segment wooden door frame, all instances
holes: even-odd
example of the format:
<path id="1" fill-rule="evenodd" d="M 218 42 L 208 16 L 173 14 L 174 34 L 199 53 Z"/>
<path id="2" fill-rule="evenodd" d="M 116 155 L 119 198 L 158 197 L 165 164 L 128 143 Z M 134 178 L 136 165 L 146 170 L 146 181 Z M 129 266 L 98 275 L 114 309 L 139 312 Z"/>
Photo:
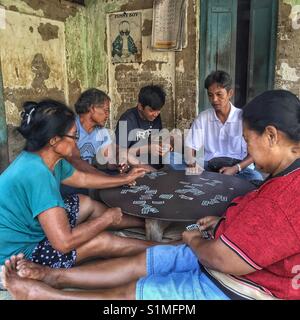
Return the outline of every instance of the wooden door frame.
<path id="1" fill-rule="evenodd" d="M 277 49 L 277 28 L 278 24 L 279 4 L 279 0 L 272 0 L 272 24 L 271 29 L 273 33 L 271 37 L 270 46 L 270 53 L 268 65 L 269 72 L 268 77 L 267 89 L 270 90 L 274 88 L 275 78 L 276 55 Z M 248 64 L 248 74 L 247 81 L 248 85 L 247 87 L 246 102 L 250 102 L 248 101 L 251 100 L 251 95 L 249 91 L 250 89 L 249 85 L 251 81 L 249 80 L 251 79 L 253 75 L 253 71 L 251 68 L 251 63 L 250 59 L 251 47 L 253 39 L 253 35 L 251 33 L 251 18 L 250 16 L 249 37 L 249 48 L 248 55 L 249 53 Z"/>
<path id="2" fill-rule="evenodd" d="M 199 25 L 200 25 L 199 54 L 199 84 L 198 89 L 199 95 L 198 110 L 199 112 L 203 111 L 207 107 L 208 107 L 205 103 L 205 87 L 204 89 L 205 79 L 208 76 L 206 68 L 207 62 L 206 56 L 208 39 L 207 40 L 208 24 L 208 0 L 200 0 L 200 21 Z M 232 81 L 235 82 L 235 71 L 231 75 Z M 231 58 L 231 62 L 235 56 L 235 51 Z M 236 31 L 235 34 L 235 43 L 236 45 Z M 202 91 L 204 93 L 202 96 Z M 234 64 L 235 66 L 235 61 Z"/>
<path id="3" fill-rule="evenodd" d="M 8 139 L 7 128 L 6 117 L 4 100 L 3 95 L 3 84 L 2 77 L 1 60 L 0 63 L 0 174 L 7 167 L 9 163 L 8 148 Z"/>
<path id="4" fill-rule="evenodd" d="M 206 65 L 207 37 L 208 7 L 207 0 L 200 0 L 200 24 L 199 55 L 199 83 L 198 87 L 199 95 L 198 110 L 199 112 L 203 111 L 205 107 L 204 102 L 204 98 L 202 94 L 204 87 L 205 80 L 206 74 Z M 269 70 L 268 86 L 271 90 L 274 86 L 275 75 L 276 55 L 277 40 L 275 31 L 271 40 L 271 46 L 273 49 L 270 53 L 269 66 Z M 278 20 L 279 0 L 275 0 L 275 9 L 273 10 L 272 23 L 272 29 L 275 30 Z M 250 35 L 249 36 L 249 42 L 250 40 Z M 250 47 L 249 50 L 250 53 Z M 249 72 L 248 75 L 249 78 Z"/>
<path id="5" fill-rule="evenodd" d="M 205 75 L 206 69 L 206 58 L 205 60 L 206 55 L 207 39 L 206 37 L 207 33 L 207 0 L 200 0 L 200 37 L 199 41 L 200 45 L 199 54 L 199 89 L 198 87 L 199 93 L 199 102 L 198 109 L 199 113 L 204 110 L 204 99 L 205 98 L 201 97 L 201 93 L 204 88 L 204 86 L 206 74 Z"/>

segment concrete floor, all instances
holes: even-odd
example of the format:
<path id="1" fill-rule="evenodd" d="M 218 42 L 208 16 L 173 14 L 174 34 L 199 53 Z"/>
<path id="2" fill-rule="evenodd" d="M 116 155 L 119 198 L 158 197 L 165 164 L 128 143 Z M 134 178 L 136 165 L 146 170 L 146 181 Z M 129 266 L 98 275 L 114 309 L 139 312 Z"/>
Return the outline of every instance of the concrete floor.
<path id="1" fill-rule="evenodd" d="M 164 234 L 163 243 L 168 242 L 171 240 L 176 240 L 180 239 L 181 235 L 181 234 L 185 229 L 185 223 L 173 223 L 165 230 Z M 128 237 L 132 237 L 143 240 L 145 239 L 145 233 L 144 229 L 138 228 L 132 228 L 114 232 L 116 234 L 120 236 Z M 8 292 L 6 291 L 1 291 L 0 289 L 0 301 L 3 300 L 12 300 L 12 298 Z M 1 284 L 1 279 L 0 282 L 0 288 L 2 287 Z M 0 270 L 0 276 L 1 274 L 1 268 Z"/>

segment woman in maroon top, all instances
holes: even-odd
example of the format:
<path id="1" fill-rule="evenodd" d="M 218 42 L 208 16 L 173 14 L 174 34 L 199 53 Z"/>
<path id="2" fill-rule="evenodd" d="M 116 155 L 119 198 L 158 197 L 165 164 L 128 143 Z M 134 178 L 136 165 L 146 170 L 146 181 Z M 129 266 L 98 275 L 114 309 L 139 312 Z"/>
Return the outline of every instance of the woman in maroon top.
<path id="1" fill-rule="evenodd" d="M 263 299 L 300 299 L 300 219 L 300 100 L 290 92 L 282 90 L 267 91 L 253 100 L 243 109 L 244 137 L 247 143 L 249 153 L 253 158 L 258 168 L 270 175 L 259 189 L 233 201 L 222 218 L 208 217 L 199 220 L 198 224 L 202 230 L 213 231 L 211 240 L 203 239 L 199 231 L 185 231 L 182 238 L 186 245 L 174 246 L 156 246 L 137 256 L 97 262 L 66 270 L 52 270 L 32 264 L 19 257 L 14 257 L 7 262 L 3 270 L 3 281 L 5 286 L 15 299 L 85 299 L 89 298 L 102 299 Z M 64 291 L 57 289 L 63 287 L 78 287 L 88 289 L 107 288 L 100 291 Z"/>

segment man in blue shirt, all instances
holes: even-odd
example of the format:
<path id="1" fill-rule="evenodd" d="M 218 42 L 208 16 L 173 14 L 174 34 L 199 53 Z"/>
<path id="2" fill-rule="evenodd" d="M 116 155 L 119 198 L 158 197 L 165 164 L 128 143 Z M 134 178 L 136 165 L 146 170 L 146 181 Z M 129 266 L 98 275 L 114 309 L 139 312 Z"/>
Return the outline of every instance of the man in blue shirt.
<path id="1" fill-rule="evenodd" d="M 72 156 L 67 160 L 76 168 L 81 171 L 95 173 L 99 174 L 99 171 L 91 164 L 95 163 L 95 156 L 100 155 L 103 159 L 107 159 L 108 155 L 113 156 L 114 152 L 111 138 L 109 133 L 105 126 L 110 114 L 110 97 L 102 91 L 95 88 L 91 88 L 83 92 L 75 104 L 75 109 L 77 114 L 76 119 L 76 127 L 79 138 L 77 142 L 77 146 L 73 151 Z M 84 194 L 88 194 L 88 190 L 75 190 L 71 188 L 63 186 L 61 189 L 64 195 L 73 193 L 76 191 Z M 107 163 L 105 169 L 117 169 L 117 166 L 109 163 Z"/>
<path id="2" fill-rule="evenodd" d="M 77 114 L 76 121 L 77 133 L 79 134 L 79 138 L 77 142 L 77 149 L 74 151 L 71 159 L 69 159 L 75 167 L 80 167 L 85 170 L 92 170 L 95 169 L 79 160 L 83 160 L 90 164 L 92 164 L 98 152 L 100 152 L 104 156 L 108 154 L 109 150 L 112 146 L 112 141 L 108 131 L 105 127 L 105 125 L 109 117 L 110 111 L 110 99 L 108 95 L 102 91 L 94 88 L 91 88 L 82 93 L 75 105 L 75 109 Z"/>

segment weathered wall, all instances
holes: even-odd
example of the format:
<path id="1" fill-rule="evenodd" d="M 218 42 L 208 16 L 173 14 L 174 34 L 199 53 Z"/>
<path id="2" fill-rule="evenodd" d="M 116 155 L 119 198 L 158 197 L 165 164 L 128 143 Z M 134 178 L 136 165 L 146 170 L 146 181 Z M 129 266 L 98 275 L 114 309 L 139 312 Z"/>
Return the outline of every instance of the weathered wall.
<path id="1" fill-rule="evenodd" d="M 18 12 L 6 10 L 6 29 L 0 32 L 0 37 L 1 45 L 0 52 L 2 64 L 2 72 L 4 88 L 4 95 L 6 110 L 6 119 L 9 130 L 9 142 L 13 136 L 17 138 L 12 129 L 19 124 L 19 114 L 23 101 L 31 99 L 40 99 L 46 96 L 61 100 L 67 100 L 67 94 L 65 56 L 64 23 L 34 16 L 25 15 Z M 19 143 L 9 143 L 9 151 L 11 156 L 18 151 Z"/>
<path id="2" fill-rule="evenodd" d="M 164 127 L 173 128 L 175 120 L 174 115 L 174 103 L 175 81 L 175 52 L 155 52 L 149 49 L 151 46 L 151 36 L 152 16 L 152 9 L 147 10 L 143 10 L 142 19 L 143 30 L 142 35 L 142 62 L 126 64 L 119 63 L 115 64 L 109 64 L 109 88 L 115 103 L 118 107 L 114 109 L 112 120 L 112 127 L 122 113 L 129 108 L 136 106 L 137 102 L 137 98 L 140 88 L 146 85 L 153 84 L 161 85 L 166 92 L 166 103 L 162 110 L 162 119 Z"/>
<path id="3" fill-rule="evenodd" d="M 113 106 L 111 118 L 111 127 L 115 126 L 116 121 L 123 112 L 137 103 L 137 96 L 140 88 L 150 83 L 162 85 L 168 94 L 166 104 L 162 110 L 162 118 L 164 126 L 168 128 L 187 128 L 197 112 L 197 79 L 198 73 L 197 69 L 198 57 L 198 32 L 196 26 L 198 22 L 199 1 L 189 0 L 188 39 L 188 47 L 181 52 L 156 52 L 151 50 L 152 14 L 153 0 L 142 1 L 134 0 L 125 1 L 107 0 L 102 1 L 86 0 L 87 10 L 89 37 L 87 50 L 88 54 L 88 74 L 93 75 L 89 83 L 90 85 L 107 89 L 112 99 Z M 126 11 L 142 11 L 142 63 L 111 64 L 107 44 L 107 33 L 106 14 Z"/>
<path id="4" fill-rule="evenodd" d="M 199 65 L 199 22 L 200 12 L 199 1 L 195 0 L 189 0 L 188 15 L 188 47 L 182 51 L 175 54 L 176 63 L 175 78 L 175 119 L 176 127 L 183 130 L 189 128 L 191 123 L 197 114 L 198 112 L 198 87 Z"/>
<path id="5" fill-rule="evenodd" d="M 75 16 L 71 16 L 66 19 L 65 26 L 66 52 L 66 57 L 67 73 L 69 93 L 68 99 L 70 107 L 73 107 L 76 101 L 82 92 L 89 87 L 89 79 L 88 66 L 90 62 L 87 55 L 87 40 L 88 36 L 87 21 L 86 11 L 85 8 L 79 8 Z"/>
<path id="6" fill-rule="evenodd" d="M 3 68 L 4 96 L 8 131 L 10 160 L 22 149 L 23 141 L 14 129 L 19 123 L 19 114 L 22 103 L 30 99 L 37 100 L 46 97 L 62 100 L 73 106 L 81 92 L 90 87 L 96 87 L 106 91 L 111 95 L 113 104 L 110 126 L 114 127 L 119 116 L 128 108 L 134 106 L 137 102 L 137 96 L 140 88 L 150 83 L 162 85 L 167 93 L 167 100 L 162 112 L 163 126 L 170 128 L 177 126 L 181 128 L 187 128 L 197 109 L 196 97 L 197 87 L 197 38 L 196 26 L 197 18 L 195 0 L 190 0 L 189 11 L 189 47 L 181 52 L 155 52 L 151 50 L 152 14 L 153 0 L 86 0 L 86 6 L 84 7 L 61 0 L 0 0 L 0 4 L 6 9 L 7 27 L 0 32 L 1 47 L 0 51 Z M 131 11 L 142 11 L 142 63 L 120 64 L 111 64 L 109 58 L 110 53 L 107 47 L 107 22 L 106 17 L 108 13 Z"/>
<path id="7" fill-rule="evenodd" d="M 275 82 L 276 88 L 283 88 L 291 91 L 300 97 L 300 0 L 280 0 L 278 33 L 277 52 L 276 75 L 276 80 Z"/>
<path id="8" fill-rule="evenodd" d="M 36 100 L 45 96 L 66 101 L 72 106 L 82 91 L 90 87 L 96 87 L 107 91 L 112 97 L 112 112 L 110 126 L 113 128 L 120 114 L 130 107 L 135 106 L 139 88 L 149 83 L 161 84 L 167 91 L 167 101 L 162 113 L 164 125 L 169 128 L 177 127 L 181 129 L 188 128 L 198 111 L 198 84 L 199 68 L 198 64 L 199 22 L 199 0 L 189 0 L 188 15 L 188 47 L 180 52 L 155 52 L 151 50 L 151 36 L 153 0 L 86 0 L 86 7 L 62 0 L 0 0 L 0 4 L 6 9 L 7 23 L 6 28 L 0 31 L 1 48 L 0 53 L 3 72 L 5 111 L 9 132 L 9 151 L 11 161 L 20 150 L 23 142 L 13 129 L 18 125 L 20 107 L 27 98 Z M 288 89 L 300 96 L 300 0 L 280 0 L 276 72 L 276 87 Z M 110 63 L 107 40 L 107 14 L 126 11 L 142 11 L 142 42 L 143 50 L 141 63 L 115 64 Z"/>
<path id="9" fill-rule="evenodd" d="M 89 31 L 88 60 L 92 62 L 88 66 L 88 73 L 94 76 L 90 80 L 90 85 L 102 88 L 108 90 L 111 97 L 113 106 L 111 116 L 111 127 L 113 128 L 120 115 L 127 109 L 136 105 L 139 89 L 143 86 L 149 84 L 158 84 L 164 87 L 167 94 L 167 100 L 162 112 L 162 117 L 164 126 L 173 128 L 175 122 L 174 109 L 175 87 L 175 52 L 164 53 L 160 52 L 151 51 L 152 14 L 153 0 L 147 1 L 101 1 L 87 0 L 87 5 L 88 27 Z M 138 11 L 142 12 L 142 63 L 120 63 L 114 64 L 110 63 L 107 41 L 107 25 L 106 18 L 106 14 L 126 11 Z"/>
<path id="10" fill-rule="evenodd" d="M 72 75 L 73 65 L 67 70 L 66 60 L 66 53 L 73 57 L 73 53 L 70 48 L 75 52 L 76 48 L 69 44 L 70 38 L 67 39 L 68 47 L 66 47 L 65 30 L 65 24 L 67 17 L 75 17 L 81 7 L 68 2 L 55 0 L 49 1 L 13 1 L 1 0 L 0 4 L 6 9 L 5 16 L 6 21 L 5 28 L 0 30 L 0 39 L 1 43 L 0 52 L 4 92 L 3 96 L 5 104 L 6 120 L 8 132 L 9 157 L 11 161 L 23 147 L 23 139 L 15 129 L 19 124 L 20 119 L 19 115 L 23 102 L 27 100 L 39 100 L 46 97 L 68 102 L 74 91 L 69 95 L 69 88 L 73 89 L 68 80 L 68 74 Z M 78 72 L 80 79 L 85 80 L 83 76 Z"/>

